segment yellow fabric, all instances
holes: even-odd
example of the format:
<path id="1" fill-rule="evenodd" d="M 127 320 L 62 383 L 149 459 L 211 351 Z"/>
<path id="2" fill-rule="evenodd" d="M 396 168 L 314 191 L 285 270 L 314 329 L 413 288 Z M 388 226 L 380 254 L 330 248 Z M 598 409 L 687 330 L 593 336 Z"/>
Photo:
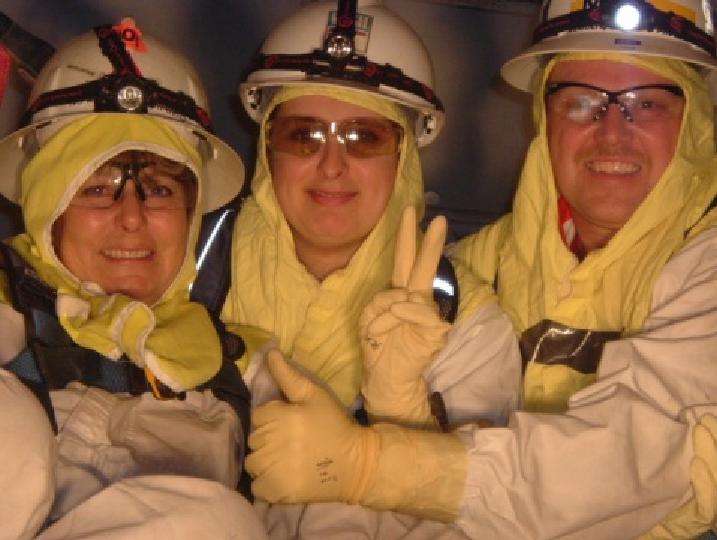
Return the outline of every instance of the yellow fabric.
<path id="1" fill-rule="evenodd" d="M 242 374 L 246 372 L 253 356 L 273 338 L 273 335 L 256 327 L 238 324 L 227 324 L 225 329 L 241 337 L 244 343 L 245 351 L 243 355 L 235 361 L 236 364 Z"/>
<path id="2" fill-rule="evenodd" d="M 361 382 L 361 362 L 357 331 L 358 318 L 363 308 L 377 291 L 389 287 L 394 250 L 394 238 L 403 208 L 410 205 L 417 207 L 419 216 L 423 215 L 423 182 L 416 144 L 408 121 L 393 102 L 365 93 L 332 86 L 299 86 L 281 88 L 274 97 L 262 122 L 252 196 L 244 203 L 235 227 L 232 260 L 232 284 L 222 315 L 223 320 L 257 326 L 275 335 L 281 351 L 327 382 L 345 405 L 349 405 L 357 397 Z M 309 273 L 297 258 L 291 233 L 275 197 L 266 154 L 265 128 L 266 119 L 278 104 L 301 95 L 323 95 L 367 108 L 402 125 L 405 131 L 393 194 L 382 217 L 345 268 L 335 272 L 319 282 Z"/>
<path id="3" fill-rule="evenodd" d="M 620 331 L 627 335 L 637 332 L 648 314 L 654 282 L 668 259 L 685 243 L 684 235 L 702 216 L 717 191 L 717 182 L 713 132 L 712 106 L 706 84 L 697 72 L 679 61 L 649 57 L 602 53 L 566 53 L 553 58 L 546 67 L 535 91 L 534 114 L 537 133 L 529 148 L 514 201 L 513 212 L 457 246 L 456 256 L 484 279 L 491 281 L 497 276 L 499 302 L 511 318 L 518 335 L 541 320 L 548 319 L 576 328 Z M 655 187 L 629 220 L 604 248 L 591 252 L 580 264 L 564 244 L 558 230 L 557 197 L 548 149 L 543 95 L 547 77 L 555 62 L 570 60 L 603 59 L 634 64 L 675 81 L 684 89 L 686 101 L 685 111 L 675 155 Z M 526 369 L 524 388 L 526 408 L 534 410 L 563 410 L 570 395 L 593 380 L 564 366 L 542 366 L 531 362 Z M 711 212 L 691 231 L 690 236 L 717 224 L 717 213 Z"/>
<path id="4" fill-rule="evenodd" d="M 80 283 L 57 258 L 52 245 L 51 232 L 52 224 L 64 211 L 79 187 L 102 162 L 126 150 L 146 150 L 184 163 L 195 172 L 199 181 L 200 159 L 198 153 L 164 122 L 147 116 L 103 113 L 90 115 L 65 126 L 33 157 L 22 174 L 22 206 L 26 232 L 11 239 L 10 243 L 35 270 L 42 279 L 58 291 L 56 309 L 60 322 L 75 342 L 117 360 L 123 352 L 140 367 L 149 367 L 160 380 L 175 391 L 190 389 L 208 380 L 220 368 L 221 348 L 213 325 L 204 307 L 188 301 L 188 287 L 195 275 L 194 246 L 197 238 L 200 216 L 193 215 L 184 261 L 178 275 L 157 303 L 150 307 L 119 294 L 107 296 L 94 284 Z"/>
<path id="5" fill-rule="evenodd" d="M 690 474 L 695 496 L 684 505 L 673 512 L 659 524 L 646 534 L 640 537 L 640 540 L 663 540 L 693 538 L 713 527 L 717 524 L 717 417 L 707 413 L 700 420 L 693 430 L 694 455 L 690 469 Z"/>

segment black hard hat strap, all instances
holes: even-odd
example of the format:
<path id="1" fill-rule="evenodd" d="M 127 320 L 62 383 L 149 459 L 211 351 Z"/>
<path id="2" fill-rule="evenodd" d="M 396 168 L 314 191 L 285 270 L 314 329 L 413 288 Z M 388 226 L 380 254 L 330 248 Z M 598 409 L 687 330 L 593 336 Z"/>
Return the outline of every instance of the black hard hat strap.
<path id="1" fill-rule="evenodd" d="M 100 47 L 103 53 L 108 59 L 112 65 L 115 74 L 124 75 L 131 74 L 142 78 L 142 74 L 127 51 L 124 41 L 119 33 L 113 29 L 112 25 L 104 25 L 93 28 L 98 38 Z"/>
<path id="2" fill-rule="evenodd" d="M 381 85 L 391 87 L 418 96 L 435 106 L 437 110 L 443 111 L 443 105 L 430 88 L 417 80 L 405 75 L 401 69 L 389 64 L 377 64 L 370 61 L 364 56 L 355 54 L 341 65 L 341 69 L 337 71 L 335 62 L 322 50 L 316 49 L 312 53 L 304 54 L 284 54 L 258 55 L 250 71 L 261 70 L 282 70 L 301 71 L 307 75 L 307 82 L 310 82 L 312 77 L 325 77 L 377 87 Z"/>
<path id="3" fill-rule="evenodd" d="M 356 29 L 357 0 L 338 0 L 336 16 L 336 24 L 331 34 L 341 33 L 352 41 L 355 39 Z"/>
<path id="4" fill-rule="evenodd" d="M 623 41 L 625 46 L 633 46 L 639 44 L 642 32 L 652 32 L 669 35 L 692 44 L 698 47 L 715 58 L 716 48 L 714 38 L 700 29 L 691 21 L 672 12 L 664 12 L 654 7 L 649 3 L 643 0 L 630 0 L 630 2 L 621 2 L 617 0 L 601 0 L 595 5 L 587 5 L 584 9 L 575 11 L 556 17 L 544 20 L 536 29 L 533 36 L 533 44 L 566 32 L 595 29 L 609 29 L 622 30 L 625 34 Z M 626 31 L 616 25 L 614 21 L 616 10 L 627 3 L 632 5 L 640 11 L 641 19 L 639 25 L 630 31 Z"/>
<path id="5" fill-rule="evenodd" d="M 159 108 L 181 117 L 191 119 L 208 131 L 212 131 L 208 112 L 197 105 L 193 98 L 185 93 L 172 91 L 160 85 L 155 81 L 144 77 L 128 52 L 120 34 L 110 24 L 95 28 L 101 50 L 113 66 L 113 73 L 86 83 L 42 93 L 28 108 L 23 119 L 23 125 L 28 123 L 34 114 L 48 107 L 86 102 L 94 102 L 94 112 L 116 112 L 147 113 L 149 107 Z M 141 98 L 136 107 L 131 110 L 122 107 L 118 101 L 118 93 L 123 89 L 130 87 L 141 92 Z"/>

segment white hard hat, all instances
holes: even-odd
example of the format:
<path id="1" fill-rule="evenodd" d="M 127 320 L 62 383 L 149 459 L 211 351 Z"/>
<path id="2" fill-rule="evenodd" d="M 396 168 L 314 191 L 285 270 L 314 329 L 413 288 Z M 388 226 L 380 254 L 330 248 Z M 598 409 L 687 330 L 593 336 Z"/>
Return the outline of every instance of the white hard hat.
<path id="1" fill-rule="evenodd" d="M 433 141 L 440 131 L 444 122 L 443 106 L 433 92 L 433 74 L 431 61 L 427 50 L 414 30 L 398 16 L 381 5 L 380 0 L 329 0 L 312 3 L 302 8 L 279 24 L 266 39 L 257 58 L 240 90 L 241 98 L 248 115 L 258 123 L 269 100 L 267 89 L 296 84 L 339 85 L 379 95 L 396 102 L 416 113 L 416 139 L 420 147 Z"/>
<path id="2" fill-rule="evenodd" d="M 557 53 L 582 51 L 623 53 L 672 58 L 692 64 L 703 71 L 705 77 L 711 88 L 713 96 L 717 96 L 717 86 L 714 29 L 712 14 L 712 0 L 580 0 L 544 0 L 540 15 L 540 21 L 534 33 L 532 46 L 516 57 L 508 61 L 501 69 L 501 74 L 508 83 L 522 90 L 531 91 L 533 78 L 549 57 Z"/>
<path id="3" fill-rule="evenodd" d="M 118 25 L 104 25 L 77 37 L 55 52 L 37 76 L 30 95 L 25 120 L 27 125 L 0 141 L 0 194 L 17 203 L 20 195 L 20 175 L 31 154 L 61 127 L 72 121 L 89 114 L 108 112 L 147 114 L 165 121 L 196 145 L 204 159 L 203 212 L 222 206 L 239 193 L 244 179 L 244 168 L 241 160 L 234 150 L 211 133 L 206 93 L 195 69 L 183 55 L 155 38 L 142 33 L 131 19 L 125 19 Z"/>

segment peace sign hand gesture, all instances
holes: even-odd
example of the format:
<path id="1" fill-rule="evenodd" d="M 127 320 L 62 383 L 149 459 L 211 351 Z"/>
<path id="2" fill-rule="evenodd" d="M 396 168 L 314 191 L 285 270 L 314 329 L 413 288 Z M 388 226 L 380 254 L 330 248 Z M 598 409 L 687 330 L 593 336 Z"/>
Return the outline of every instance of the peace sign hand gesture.
<path id="1" fill-rule="evenodd" d="M 418 425 L 435 424 L 430 408 L 427 386 L 422 373 L 444 344 L 450 325 L 442 320 L 432 294 L 433 282 L 445 240 L 446 222 L 442 216 L 435 218 L 428 227 L 420 251 L 416 255 L 416 212 L 412 206 L 404 210 L 397 239 L 391 289 L 378 293 L 364 310 L 359 322 L 359 334 L 363 350 L 364 372 L 362 388 L 366 410 L 373 420 L 390 419 Z"/>

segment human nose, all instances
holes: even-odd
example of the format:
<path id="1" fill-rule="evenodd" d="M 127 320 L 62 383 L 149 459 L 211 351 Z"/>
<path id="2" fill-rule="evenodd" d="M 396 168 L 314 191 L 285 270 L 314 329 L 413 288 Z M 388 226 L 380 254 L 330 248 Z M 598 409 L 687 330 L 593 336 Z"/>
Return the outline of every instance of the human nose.
<path id="1" fill-rule="evenodd" d="M 597 120 L 596 141 L 598 143 L 613 145 L 622 143 L 630 139 L 632 135 L 632 123 L 629 119 L 629 112 L 619 104 L 608 104 L 606 109 L 602 116 Z"/>
<path id="2" fill-rule="evenodd" d="M 146 222 L 145 208 L 137 189 L 136 181 L 132 179 L 131 185 L 126 185 L 120 198 L 116 203 L 118 208 L 117 218 L 120 226 L 127 231 L 134 231 L 140 229 Z M 126 183 L 129 184 L 130 180 Z"/>
<path id="3" fill-rule="evenodd" d="M 348 165 L 345 146 L 339 139 L 339 135 L 335 133 L 329 132 L 326 137 L 326 141 L 323 145 L 319 168 L 326 178 L 337 178 L 344 172 Z"/>

